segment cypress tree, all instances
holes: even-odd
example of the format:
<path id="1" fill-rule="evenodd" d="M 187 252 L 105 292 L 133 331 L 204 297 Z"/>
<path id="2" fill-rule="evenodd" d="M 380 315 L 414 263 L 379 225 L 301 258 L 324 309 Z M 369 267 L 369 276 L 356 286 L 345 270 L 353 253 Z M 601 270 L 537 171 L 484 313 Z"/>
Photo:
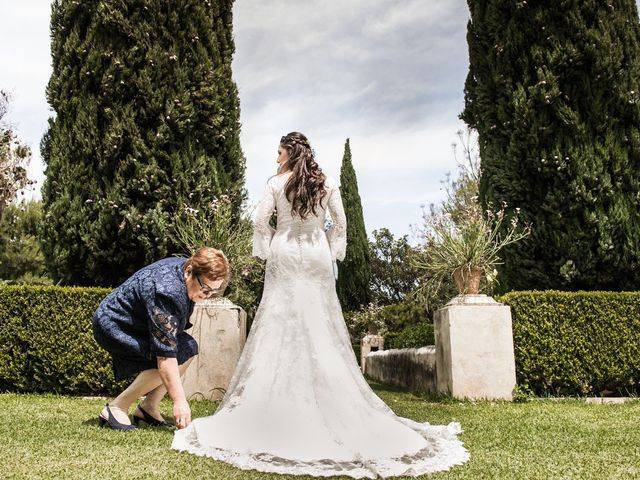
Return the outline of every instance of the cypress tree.
<path id="1" fill-rule="evenodd" d="M 484 208 L 506 201 L 509 208 L 520 207 L 523 219 L 532 222 L 532 235 L 521 242 L 508 246 L 501 254 L 505 263 L 499 270 L 502 291 L 520 289 L 640 289 L 640 176 L 640 25 L 634 0 L 604 2 L 589 0 L 579 2 L 550 0 L 536 2 L 487 0 L 468 0 L 471 16 L 467 27 L 470 64 L 465 87 L 465 108 L 460 117 L 478 131 L 482 172 L 480 186 L 480 198 Z"/>
<path id="2" fill-rule="evenodd" d="M 356 174 L 353 166 L 349 139 L 346 139 L 340 177 L 340 190 L 344 206 L 347 223 L 347 243 L 345 259 L 340 263 L 336 288 L 343 309 L 350 311 L 355 310 L 362 306 L 366 306 L 370 301 L 370 294 L 369 285 L 371 273 L 369 244 L 365 227 L 360 196 L 358 190 Z"/>
<path id="3" fill-rule="evenodd" d="M 53 72 L 47 87 L 47 98 L 56 115 L 40 143 L 47 176 L 43 189 L 44 218 L 42 228 L 43 251 L 54 279 L 67 284 L 115 285 L 145 264 L 182 251 L 171 234 L 175 214 L 186 205 L 197 209 L 222 193 L 231 196 L 238 213 L 244 197 L 244 158 L 240 147 L 239 102 L 237 90 L 230 73 L 234 46 L 232 34 L 232 0 L 208 1 L 178 0 L 170 2 L 157 0 L 85 1 L 53 0 L 51 24 Z"/>

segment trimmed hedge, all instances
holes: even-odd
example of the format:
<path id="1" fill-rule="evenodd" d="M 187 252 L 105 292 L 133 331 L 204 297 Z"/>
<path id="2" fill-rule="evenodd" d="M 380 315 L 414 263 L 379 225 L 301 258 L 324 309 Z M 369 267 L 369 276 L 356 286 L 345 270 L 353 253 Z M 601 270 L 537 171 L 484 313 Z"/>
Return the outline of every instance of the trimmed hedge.
<path id="1" fill-rule="evenodd" d="M 387 305 L 381 308 L 380 315 L 388 329 L 396 333 L 398 333 L 407 327 L 417 326 L 424 323 L 427 318 L 427 311 L 425 306 L 410 298 L 407 298 L 401 302 Z"/>
<path id="2" fill-rule="evenodd" d="M 82 394 L 115 393 L 125 385 L 114 381 L 109 354 L 97 345 L 93 338 L 92 327 L 93 314 L 99 303 L 110 291 L 109 289 L 47 286 L 0 286 L 0 389 L 21 392 L 55 392 L 61 394 Z"/>
<path id="3" fill-rule="evenodd" d="M 509 293 L 495 299 L 510 306 L 512 311 L 517 380 L 519 387 L 539 395 L 600 395 L 609 392 L 619 395 L 640 395 L 640 292 L 583 292 L 527 291 Z M 18 286 L 0 286 L 0 390 L 24 392 L 54 392 L 62 394 L 114 394 L 124 387 L 125 382 L 116 383 L 113 378 L 110 357 L 93 339 L 91 324 L 93 314 L 100 301 L 109 293 L 110 289 L 22 285 Z M 408 348 L 433 344 L 433 325 L 423 320 L 420 324 L 407 326 L 399 332 L 385 335 L 385 348 Z"/>
<path id="4" fill-rule="evenodd" d="M 522 291 L 508 293 L 495 299 L 510 306 L 512 314 L 517 381 L 518 385 L 538 395 L 600 395 L 613 394 L 626 396 L 640 394 L 640 292 L 572 292 L 550 291 Z"/>

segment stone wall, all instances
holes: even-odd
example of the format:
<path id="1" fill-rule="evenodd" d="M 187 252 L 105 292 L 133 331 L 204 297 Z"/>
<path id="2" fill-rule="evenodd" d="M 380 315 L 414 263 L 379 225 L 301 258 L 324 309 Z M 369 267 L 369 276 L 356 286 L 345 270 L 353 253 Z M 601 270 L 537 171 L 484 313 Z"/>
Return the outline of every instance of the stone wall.
<path id="1" fill-rule="evenodd" d="M 370 352 L 366 357 L 364 374 L 381 382 L 398 386 L 412 391 L 416 391 L 435 393 L 437 385 L 436 378 L 436 346 L 426 346 L 418 348 L 394 349 Z"/>

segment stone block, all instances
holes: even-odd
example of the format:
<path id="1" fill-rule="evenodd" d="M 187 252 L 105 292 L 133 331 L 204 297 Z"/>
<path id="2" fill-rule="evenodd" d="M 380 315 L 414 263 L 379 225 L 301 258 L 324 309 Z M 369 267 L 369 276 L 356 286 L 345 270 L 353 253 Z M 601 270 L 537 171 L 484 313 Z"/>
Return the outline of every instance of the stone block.
<path id="1" fill-rule="evenodd" d="M 191 320 L 193 327 L 188 331 L 197 341 L 199 348 L 199 353 L 193 360 L 183 377 L 183 385 L 187 399 L 205 399 L 217 401 L 222 399 L 233 374 L 246 340 L 246 314 L 242 308 L 223 298 L 219 298 L 199 302 L 195 305 Z"/>
<path id="2" fill-rule="evenodd" d="M 512 400 L 516 383 L 511 312 L 509 306 L 499 303 L 485 295 L 462 295 L 455 298 L 444 307 L 436 312 L 434 316 L 436 349 L 437 390 L 460 399 L 497 399 Z"/>
<path id="3" fill-rule="evenodd" d="M 365 372 L 366 360 L 368 354 L 373 351 L 379 351 L 384 350 L 384 338 L 380 335 L 369 333 L 362 339 L 361 344 L 361 369 L 363 373 Z"/>

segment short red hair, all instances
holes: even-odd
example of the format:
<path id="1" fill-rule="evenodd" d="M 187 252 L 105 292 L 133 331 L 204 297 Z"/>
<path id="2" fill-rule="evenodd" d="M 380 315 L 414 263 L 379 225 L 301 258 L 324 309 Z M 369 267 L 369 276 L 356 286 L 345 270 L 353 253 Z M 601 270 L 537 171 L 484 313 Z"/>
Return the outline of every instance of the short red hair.
<path id="1" fill-rule="evenodd" d="M 193 275 L 200 276 L 204 276 L 213 280 L 223 279 L 228 280 L 230 273 L 230 267 L 229 262 L 225 254 L 220 250 L 210 247 L 202 247 L 186 261 L 184 268 L 191 266 Z"/>

